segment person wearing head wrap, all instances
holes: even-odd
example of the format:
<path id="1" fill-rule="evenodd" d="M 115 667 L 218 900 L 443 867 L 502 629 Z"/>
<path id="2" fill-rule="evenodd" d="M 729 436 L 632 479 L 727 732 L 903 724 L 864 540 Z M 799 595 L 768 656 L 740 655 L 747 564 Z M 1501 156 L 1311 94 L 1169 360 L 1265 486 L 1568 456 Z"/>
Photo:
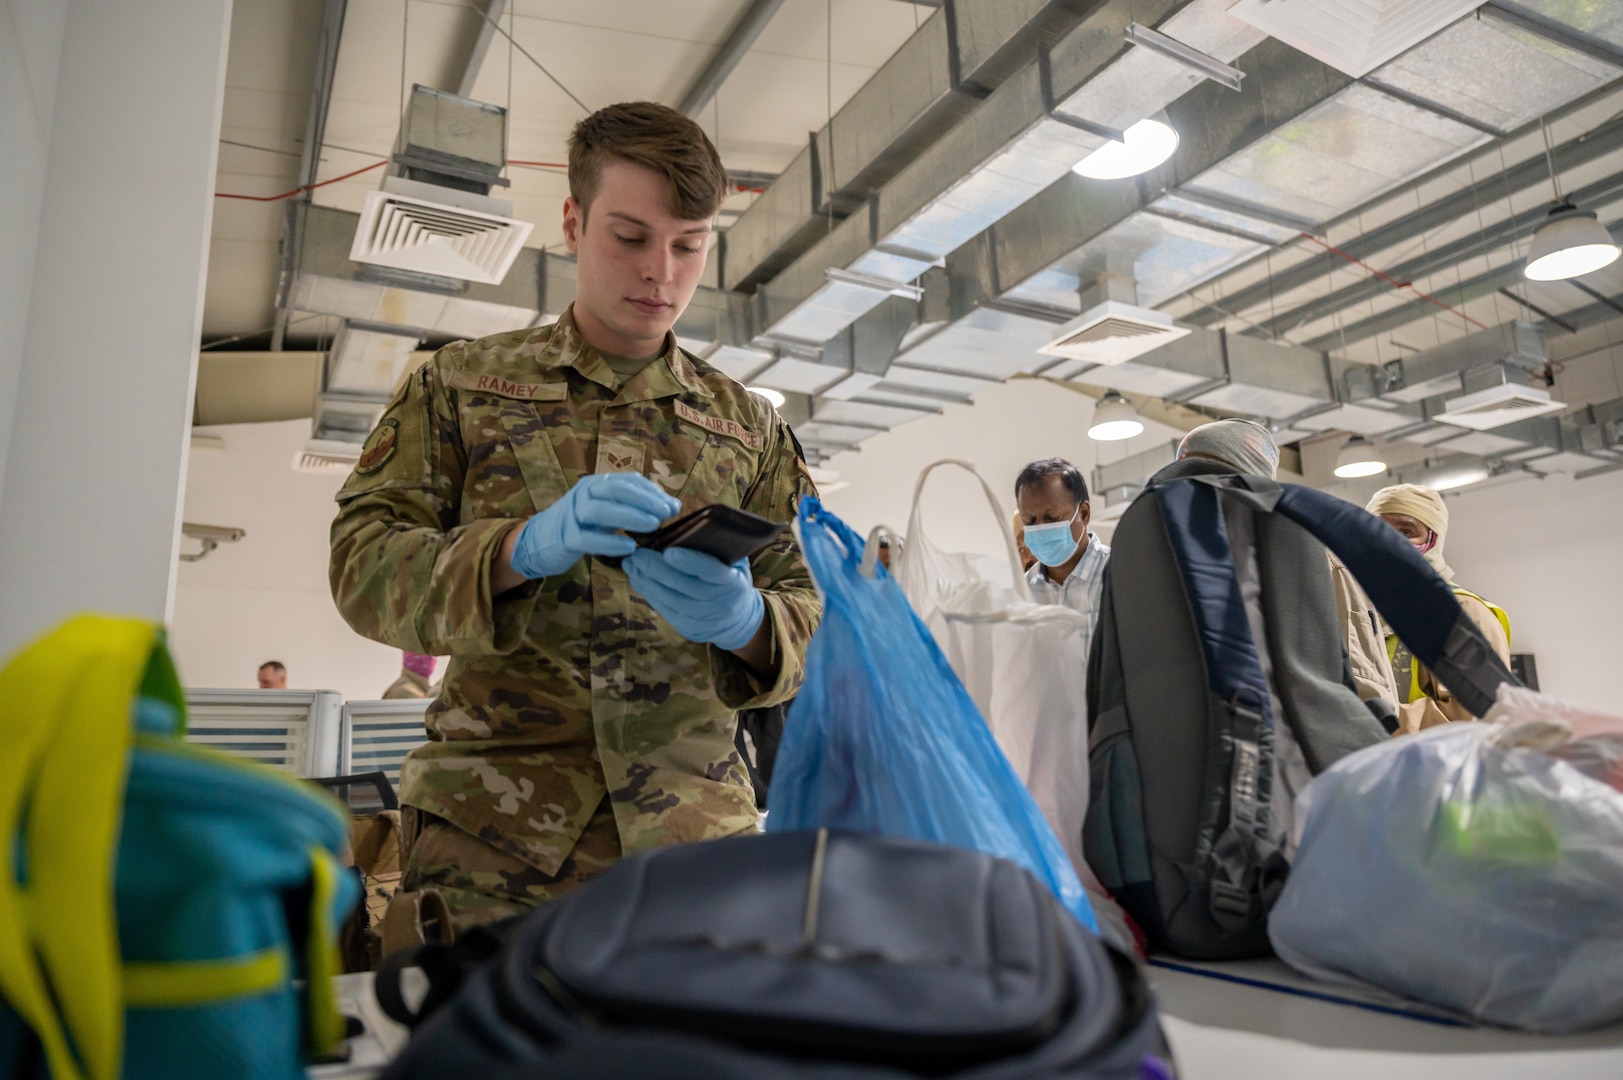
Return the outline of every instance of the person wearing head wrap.
<path id="1" fill-rule="evenodd" d="M 1381 518 L 1408 541 L 1451 586 L 1459 603 L 1503 660 L 1509 663 L 1510 623 L 1504 610 L 1454 582 L 1454 573 L 1444 559 L 1444 543 L 1449 525 L 1449 514 L 1441 494 L 1430 488 L 1412 484 L 1398 484 L 1381 489 L 1371 498 L 1366 510 Z M 1453 721 L 1471 720 L 1472 716 L 1423 665 L 1419 664 L 1405 646 L 1387 629 L 1386 649 L 1401 702 L 1398 711 L 1401 731 L 1411 732 Z"/>
<path id="2" fill-rule="evenodd" d="M 1025 545 L 1025 529 L 1021 513 L 1017 510 L 1012 514 L 1012 524 L 1013 536 L 1023 571 L 1029 572 L 1037 562 L 1036 558 Z"/>
<path id="3" fill-rule="evenodd" d="M 1199 426 L 1187 433 L 1179 446 L 1178 455 L 1180 459 L 1190 457 L 1210 459 L 1232 466 L 1244 474 L 1262 475 L 1272 479 L 1277 477 L 1279 451 L 1268 429 L 1256 422 L 1242 419 L 1225 419 Z"/>
<path id="4" fill-rule="evenodd" d="M 1370 602 L 1348 569 L 1334 555 L 1327 552 L 1340 620 L 1354 686 L 1362 701 L 1378 700 L 1385 703 L 1387 711 L 1396 712 L 1400 702 L 1385 644 Z M 1231 466 L 1240 472 L 1277 479 L 1279 452 L 1270 432 L 1259 423 L 1241 419 L 1225 419 L 1197 427 L 1188 433 L 1179 445 L 1178 459 L 1204 459 Z"/>
<path id="5" fill-rule="evenodd" d="M 430 684 L 436 664 L 434 657 L 407 651 L 402 651 L 402 673 L 382 694 L 382 699 L 421 699 L 431 696 L 435 690 Z"/>

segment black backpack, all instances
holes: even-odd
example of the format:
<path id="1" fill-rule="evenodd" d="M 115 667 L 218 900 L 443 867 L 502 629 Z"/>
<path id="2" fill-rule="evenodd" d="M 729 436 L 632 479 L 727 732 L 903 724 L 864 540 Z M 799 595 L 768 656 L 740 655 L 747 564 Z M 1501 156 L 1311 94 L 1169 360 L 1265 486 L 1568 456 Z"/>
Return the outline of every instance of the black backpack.
<path id="1" fill-rule="evenodd" d="M 473 940 L 476 951 L 501 936 L 501 946 L 446 996 L 456 965 L 425 964 L 434 986 L 410 1042 L 384 1080 L 456 1076 L 602 1078 L 898 1076 L 1119 1078 L 1172 1077 L 1169 1054 L 1141 968 L 1082 927 L 1035 878 L 1012 862 L 941 845 L 820 831 L 745 837 L 661 849 L 629 857 L 578 891 Z M 380 1001 L 398 1001 L 398 962 L 380 974 Z"/>
<path id="2" fill-rule="evenodd" d="M 1499 683 L 1515 681 L 1435 571 L 1394 530 L 1356 506 L 1314 489 L 1242 475 L 1214 463 L 1188 459 L 1163 470 L 1124 513 L 1115 533 L 1089 666 L 1090 802 L 1083 840 L 1088 864 L 1156 946 L 1190 957 L 1215 960 L 1268 954 L 1267 915 L 1287 876 L 1293 796 L 1308 780 L 1347 755 L 1388 737 L 1374 705 L 1361 702 L 1353 687 L 1324 548 L 1335 552 L 1402 640 L 1475 716 L 1488 710 Z"/>

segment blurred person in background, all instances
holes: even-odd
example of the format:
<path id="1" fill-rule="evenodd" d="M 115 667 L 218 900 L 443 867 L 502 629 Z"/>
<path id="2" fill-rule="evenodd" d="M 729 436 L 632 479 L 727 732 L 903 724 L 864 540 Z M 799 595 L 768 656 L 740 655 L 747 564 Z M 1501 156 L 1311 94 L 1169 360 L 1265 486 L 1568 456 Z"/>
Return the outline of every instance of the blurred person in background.
<path id="1" fill-rule="evenodd" d="M 262 664 L 257 670 L 257 681 L 259 689 L 287 689 L 287 684 L 286 666 L 281 662 L 276 660 L 269 660 Z"/>
<path id="2" fill-rule="evenodd" d="M 879 541 L 877 560 L 888 572 L 893 572 L 893 559 L 899 558 L 905 547 L 905 540 L 899 536 L 892 537 L 888 536 L 882 536 Z"/>
<path id="3" fill-rule="evenodd" d="M 1012 516 L 1012 528 L 1013 536 L 1023 571 L 1029 572 L 1037 561 L 1025 544 L 1025 530 L 1021 515 L 1017 509 Z"/>
<path id="4" fill-rule="evenodd" d="M 402 651 L 402 670 L 400 675 L 381 695 L 383 699 L 424 699 L 435 693 L 431 683 L 436 664 L 435 657 L 408 651 Z"/>
<path id="5" fill-rule="evenodd" d="M 1381 489 L 1373 496 L 1365 509 L 1381 518 L 1408 541 L 1450 585 L 1458 601 L 1501 658 L 1508 664 L 1510 656 L 1510 623 L 1506 611 L 1454 582 L 1454 573 L 1443 557 L 1444 543 L 1449 525 L 1449 513 L 1442 497 L 1435 489 L 1412 484 L 1398 484 Z M 1474 718 L 1384 625 L 1386 652 L 1399 701 L 1398 716 L 1401 732 L 1409 733 L 1448 722 L 1470 720 Z"/>

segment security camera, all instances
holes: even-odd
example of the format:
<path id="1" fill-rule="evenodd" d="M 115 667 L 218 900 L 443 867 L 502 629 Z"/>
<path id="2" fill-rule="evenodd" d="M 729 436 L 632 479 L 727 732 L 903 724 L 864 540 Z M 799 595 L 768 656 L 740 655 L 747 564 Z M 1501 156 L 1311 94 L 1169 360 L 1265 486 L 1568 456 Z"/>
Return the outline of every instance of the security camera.
<path id="1" fill-rule="evenodd" d="M 187 522 L 182 525 L 183 534 L 188 537 L 202 541 L 212 540 L 217 543 L 228 542 L 237 542 L 243 539 L 246 534 L 244 529 L 233 527 L 224 527 Z"/>
<path id="2" fill-rule="evenodd" d="M 181 553 L 179 557 L 181 561 L 198 562 L 222 543 L 231 543 L 240 541 L 245 538 L 246 532 L 243 528 L 217 526 L 186 522 L 182 526 L 182 532 L 185 537 L 199 541 L 202 545 L 199 551 L 192 553 Z"/>

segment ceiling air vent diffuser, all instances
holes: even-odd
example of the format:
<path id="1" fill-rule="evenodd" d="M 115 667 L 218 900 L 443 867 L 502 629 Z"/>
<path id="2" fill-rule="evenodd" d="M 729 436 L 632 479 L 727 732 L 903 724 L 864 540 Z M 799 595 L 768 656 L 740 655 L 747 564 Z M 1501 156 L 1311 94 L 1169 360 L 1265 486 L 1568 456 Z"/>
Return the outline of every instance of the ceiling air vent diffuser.
<path id="1" fill-rule="evenodd" d="M 534 226 L 530 223 L 453 205 L 382 190 L 368 193 L 350 254 L 351 260 L 424 274 L 500 285 Z"/>
<path id="2" fill-rule="evenodd" d="M 1240 0 L 1227 12 L 1295 48 L 1358 79 L 1477 8 L 1484 0 Z"/>
<path id="3" fill-rule="evenodd" d="M 306 442 L 303 448 L 295 452 L 292 467 L 295 472 L 311 474 L 328 473 L 349 473 L 359 459 L 362 448 L 361 444 L 335 440 L 311 439 Z"/>
<path id="4" fill-rule="evenodd" d="M 1174 326 L 1171 317 L 1160 312 L 1115 301 L 1105 301 L 1062 326 L 1051 341 L 1038 349 L 1040 353 L 1105 365 L 1120 364 L 1159 348 L 1188 334 L 1190 329 Z"/>
<path id="5" fill-rule="evenodd" d="M 1445 411 L 1434 416 L 1435 421 L 1481 431 L 1497 428 L 1520 420 L 1564 410 L 1563 402 L 1553 401 L 1547 391 L 1538 388 L 1512 384 L 1503 384 L 1450 400 Z"/>

